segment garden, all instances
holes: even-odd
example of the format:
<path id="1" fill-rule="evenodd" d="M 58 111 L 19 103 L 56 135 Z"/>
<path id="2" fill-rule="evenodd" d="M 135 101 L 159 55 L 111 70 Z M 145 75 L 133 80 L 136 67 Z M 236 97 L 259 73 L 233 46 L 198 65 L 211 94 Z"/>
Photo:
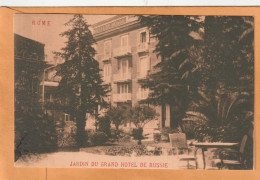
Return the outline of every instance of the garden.
<path id="1" fill-rule="evenodd" d="M 254 93 L 254 17 L 208 16 L 140 16 L 139 20 L 142 25 L 148 28 L 150 34 L 157 42 L 154 52 L 162 60 L 153 66 L 145 79 L 137 80 L 141 87 L 149 89 L 149 94 L 146 99 L 139 101 L 137 105 L 125 106 L 105 101 L 111 91 L 111 87 L 103 83 L 98 61 L 94 59 L 96 52 L 93 47 L 95 40 L 83 16 L 77 14 L 66 24 L 72 28 L 60 34 L 67 38 L 66 46 L 59 52 L 54 53 L 66 61 L 58 66 L 57 75 L 62 78 L 54 95 L 53 107 L 60 109 L 71 116 L 74 121 L 70 123 L 65 122 L 56 127 L 55 120 L 47 116 L 44 112 L 45 107 L 41 105 L 36 93 L 27 93 L 33 82 L 23 82 L 22 79 L 30 79 L 33 73 L 26 73 L 21 69 L 22 76 L 16 82 L 16 109 L 15 114 L 16 122 L 16 154 L 37 153 L 52 151 L 65 147 L 74 147 L 89 153 L 113 156 L 139 157 L 144 156 L 157 156 L 185 154 L 184 150 L 178 149 L 190 149 L 196 153 L 200 147 L 205 169 L 205 159 L 211 156 L 222 161 L 215 163 L 220 169 L 233 162 L 237 169 L 253 169 Z M 160 125 L 146 134 L 146 125 L 150 122 L 157 119 L 158 115 L 153 107 L 160 106 L 162 111 L 161 115 L 164 116 L 168 106 L 170 123 L 165 125 L 165 117 L 160 117 Z M 94 130 L 86 130 L 86 113 L 94 116 L 96 121 Z M 235 162 L 229 154 L 235 152 L 239 159 Z M 132 125 L 128 131 L 124 130 L 123 125 L 128 123 Z M 194 156 L 184 159 L 185 161 L 194 160 Z M 34 72 L 35 79 L 40 76 L 38 72 Z M 234 151 L 222 151 L 226 147 Z M 40 107 L 39 112 L 34 107 Z M 105 111 L 102 115 L 99 110 Z M 211 152 L 206 150 L 212 148 Z"/>

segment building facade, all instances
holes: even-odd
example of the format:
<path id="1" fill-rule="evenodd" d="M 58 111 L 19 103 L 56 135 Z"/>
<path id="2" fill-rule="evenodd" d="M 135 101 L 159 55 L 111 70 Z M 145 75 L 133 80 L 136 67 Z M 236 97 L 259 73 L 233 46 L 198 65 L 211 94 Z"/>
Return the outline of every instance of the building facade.
<path id="1" fill-rule="evenodd" d="M 14 71 L 15 79 L 14 77 L 15 99 L 15 111 L 26 110 L 30 110 L 35 107 L 40 100 L 39 91 L 40 93 L 40 83 L 42 78 L 43 70 L 45 66 L 44 48 L 44 44 L 39 42 L 22 36 L 14 33 Z M 41 107 L 36 107 L 39 108 Z"/>
<path id="2" fill-rule="evenodd" d="M 153 67 L 160 61 L 160 57 L 157 57 L 154 52 L 156 44 L 156 39 L 151 37 L 147 28 L 140 23 L 137 16 L 133 15 L 118 15 L 95 24 L 91 26 L 94 37 L 96 41 L 95 48 L 97 53 L 96 58 L 99 62 L 100 67 L 103 71 L 102 72 L 104 83 L 110 85 L 111 89 L 109 100 L 113 106 L 118 106 L 123 104 L 131 106 L 137 105 L 139 101 L 147 98 L 149 93 L 149 89 L 142 88 L 138 81 L 145 78 L 148 74 L 154 71 Z M 166 106 L 166 109 L 163 116 L 162 113 L 162 108 L 159 106 L 154 107 L 159 115 L 160 114 L 158 119 L 160 123 L 164 122 L 163 126 L 170 126 L 170 120 L 169 107 Z M 162 115 L 165 119 L 165 120 L 162 119 Z"/>

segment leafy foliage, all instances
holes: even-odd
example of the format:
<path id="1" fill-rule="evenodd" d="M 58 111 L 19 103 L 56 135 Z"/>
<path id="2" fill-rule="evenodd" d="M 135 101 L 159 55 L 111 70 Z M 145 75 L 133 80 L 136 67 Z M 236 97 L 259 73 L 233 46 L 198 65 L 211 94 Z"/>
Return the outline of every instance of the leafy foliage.
<path id="1" fill-rule="evenodd" d="M 161 58 L 161 62 L 156 65 L 149 75 L 147 80 L 139 81 L 143 86 L 151 90 L 148 99 L 143 102 L 158 105 L 170 104 L 171 123 L 177 127 L 180 120 L 185 116 L 185 120 L 190 120 L 194 122 L 194 128 L 195 138 L 201 141 L 239 141 L 248 130 L 253 118 L 254 106 L 254 21 L 253 17 L 211 16 L 202 17 L 186 16 L 142 16 L 140 19 L 143 24 L 149 27 L 151 33 L 158 41 L 155 51 Z"/>
<path id="2" fill-rule="evenodd" d="M 133 129 L 133 133 L 132 134 L 134 138 L 135 139 L 139 140 L 138 143 L 139 144 L 141 144 L 141 140 L 143 139 L 143 129 L 145 125 L 146 124 L 157 117 L 158 115 L 154 109 L 148 106 L 144 105 L 137 105 L 129 109 L 128 117 L 132 123 L 136 126 L 136 129 Z"/>
<path id="3" fill-rule="evenodd" d="M 60 35 L 67 38 L 66 46 L 62 48 L 62 52 L 56 52 L 56 55 L 61 57 L 65 59 L 65 63 L 61 64 L 56 74 L 62 78 L 59 85 L 58 89 L 57 94 L 65 111 L 73 117 L 76 117 L 77 129 L 77 133 L 76 137 L 78 146 L 81 147 L 86 145 L 85 128 L 86 119 L 85 118 L 87 112 L 97 117 L 97 112 L 98 106 L 102 107 L 106 107 L 106 103 L 104 99 L 107 95 L 107 87 L 102 85 L 102 80 L 100 74 L 99 63 L 94 59 L 95 51 L 92 46 L 95 42 L 91 32 L 88 25 L 84 19 L 82 15 L 73 15 L 75 16 L 64 25 L 72 27 Z"/>
<path id="4" fill-rule="evenodd" d="M 198 140 L 205 141 L 235 141 L 239 142 L 243 135 L 247 133 L 251 122 L 253 120 L 254 104 L 254 75 L 253 36 L 253 28 L 252 30 L 253 21 L 252 17 L 226 17 L 210 16 L 205 18 L 203 41 L 201 45 L 201 57 L 197 62 L 200 66 L 198 76 L 200 87 L 193 95 L 193 101 L 190 108 L 196 112 L 187 113 L 187 117 L 195 122 L 195 136 Z"/>
<path id="5" fill-rule="evenodd" d="M 111 123 L 115 125 L 117 131 L 119 130 L 119 126 L 123 124 L 125 121 L 126 123 L 127 115 L 127 107 L 123 106 L 119 106 L 115 107 L 111 107 L 107 112 L 105 116 L 107 116 L 107 117 L 111 122 Z"/>
<path id="6" fill-rule="evenodd" d="M 49 117 L 40 110 L 33 109 L 35 110 L 32 113 L 31 111 L 27 112 L 20 112 L 16 114 L 16 125 L 15 129 L 16 133 L 15 132 L 16 138 L 15 137 L 16 145 L 15 152 L 16 156 L 16 161 L 19 157 L 19 156 L 24 154 L 39 153 L 49 152 L 53 151 L 57 149 L 57 134 L 56 132 L 54 119 L 53 119 Z"/>
<path id="7" fill-rule="evenodd" d="M 143 128 L 135 128 L 134 130 L 133 128 L 132 135 L 135 140 L 140 140 L 144 139 L 143 134 Z"/>
<path id="8" fill-rule="evenodd" d="M 190 50 L 195 48 L 193 47 L 198 44 L 200 40 L 199 31 L 200 26 L 199 17 L 183 16 L 140 16 L 141 23 L 149 27 L 150 32 L 158 41 L 154 52 L 161 57 L 161 62 L 158 63 L 147 79 L 140 81 L 143 87 L 149 88 L 151 90 L 148 99 L 144 102 L 159 105 L 169 104 L 171 112 L 171 127 L 177 127 L 186 110 L 190 100 L 189 97 L 189 92 L 192 82 L 194 82 L 191 73 L 196 72 L 196 66 L 191 61 L 191 57 Z"/>
<path id="9" fill-rule="evenodd" d="M 131 121 L 136 127 L 137 128 L 143 128 L 145 125 L 146 124 L 157 117 L 158 115 L 155 110 L 155 109 L 146 105 L 137 105 L 130 109 L 129 115 L 128 119 L 129 117 Z"/>
<path id="10" fill-rule="evenodd" d="M 91 142 L 95 145 L 103 145 L 108 139 L 107 135 L 103 132 L 102 132 L 97 131 L 91 135 L 90 138 Z"/>
<path id="11" fill-rule="evenodd" d="M 119 156 L 129 156 L 133 155 L 133 154 L 137 156 L 149 155 L 151 154 L 147 151 L 147 147 L 143 145 L 133 145 L 135 146 L 131 145 L 133 146 L 119 146 L 108 148 L 105 153 L 106 155 Z"/>
<path id="12" fill-rule="evenodd" d="M 97 122 L 98 131 L 103 132 L 109 137 L 111 136 L 111 124 L 110 126 L 111 122 L 109 118 L 107 117 L 109 116 L 101 116 L 103 117 L 98 117 L 97 121 L 96 124 Z"/>
<path id="13" fill-rule="evenodd" d="M 54 119 L 46 115 L 43 111 L 41 105 L 41 95 L 39 90 L 41 80 L 40 78 L 46 65 L 43 59 L 36 59 L 36 57 L 30 56 L 28 57 L 23 57 L 20 59 L 15 59 L 15 114 L 15 161 L 22 155 L 26 154 L 48 152 L 56 150 L 57 146 L 57 136 L 56 132 Z M 44 51 L 40 48 L 38 44 L 34 42 L 32 46 L 25 47 L 20 44 L 19 43 L 15 44 L 17 50 L 24 47 L 23 51 L 28 53 L 35 52 L 34 55 L 39 56 L 43 58 Z"/>
<path id="14" fill-rule="evenodd" d="M 235 88 L 239 88 L 243 90 L 253 89 L 254 61 L 254 50 L 253 43 L 254 39 L 253 32 L 253 17 L 228 17 L 210 16 L 205 18 L 205 22 L 204 24 L 205 28 L 204 39 L 204 43 L 201 47 L 203 51 L 202 54 L 203 59 L 202 66 L 200 70 L 201 74 L 200 78 L 207 87 L 211 89 L 217 89 L 223 86 L 228 89 L 232 88 L 235 92 Z M 246 37 L 246 32 L 250 33 Z"/>

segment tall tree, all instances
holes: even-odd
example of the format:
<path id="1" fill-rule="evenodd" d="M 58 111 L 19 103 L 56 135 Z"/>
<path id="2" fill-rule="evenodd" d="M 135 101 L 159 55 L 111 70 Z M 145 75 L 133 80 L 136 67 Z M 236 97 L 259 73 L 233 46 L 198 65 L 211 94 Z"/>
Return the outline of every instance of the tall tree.
<path id="1" fill-rule="evenodd" d="M 201 51 L 201 55 L 198 81 L 201 86 L 193 98 L 194 103 L 192 109 L 198 111 L 199 114 L 193 112 L 190 118 L 200 119 L 202 123 L 198 124 L 197 134 L 201 134 L 202 138 L 209 138 L 216 140 L 239 141 L 248 130 L 253 119 L 254 105 L 254 48 L 253 44 L 254 40 L 253 21 L 253 17 L 207 16 L 204 22 L 204 28 L 203 43 L 200 47 Z M 206 118 L 201 118 L 201 113 Z"/>
<path id="2" fill-rule="evenodd" d="M 74 117 L 76 118 L 77 131 L 76 138 L 77 143 L 79 147 L 86 146 L 86 135 L 85 131 L 86 117 L 86 113 L 89 113 L 93 115 L 97 116 L 98 107 L 105 107 L 106 103 L 104 99 L 107 95 L 107 87 L 102 85 L 102 80 L 100 74 L 99 63 L 94 59 L 95 51 L 93 47 L 95 41 L 87 23 L 82 15 L 73 15 L 75 16 L 64 25 L 71 28 L 60 35 L 67 37 L 66 46 L 62 50 L 62 52 L 56 52 L 56 55 L 60 56 L 65 59 L 65 63 L 61 64 L 57 72 L 57 75 L 62 77 L 59 86 L 58 90 L 58 94 L 64 105 L 64 109 Z"/>
<path id="3" fill-rule="evenodd" d="M 240 80 L 245 79 L 251 79 L 248 83 L 252 84 L 253 77 L 253 65 L 254 59 L 253 50 L 254 52 L 253 43 L 253 17 L 244 17 L 208 16 L 205 18 L 204 31 L 205 31 L 203 39 L 204 39 L 204 46 L 200 46 L 203 48 L 203 57 L 204 61 L 203 66 L 201 69 L 202 75 L 201 80 L 208 86 L 212 89 L 216 89 L 220 87 L 220 83 L 228 88 L 234 88 L 238 87 L 242 88 L 242 83 L 246 82 Z M 247 84 L 244 88 L 248 88 Z"/>
<path id="4" fill-rule="evenodd" d="M 191 61 L 191 56 L 190 52 L 200 40 L 198 32 L 200 28 L 200 17 L 182 16 L 141 16 L 140 18 L 141 22 L 149 28 L 151 35 L 158 40 L 155 51 L 161 58 L 161 62 L 157 64 L 154 68 L 155 71 L 150 74 L 147 79 L 140 82 L 144 87 L 151 89 L 148 99 L 145 102 L 151 103 L 157 105 L 162 105 L 162 114 L 164 114 L 165 103 L 170 105 L 170 111 L 171 127 L 173 128 L 177 127 L 189 104 L 189 95 L 190 87 L 194 87 L 191 73 L 196 71 L 196 66 Z"/>

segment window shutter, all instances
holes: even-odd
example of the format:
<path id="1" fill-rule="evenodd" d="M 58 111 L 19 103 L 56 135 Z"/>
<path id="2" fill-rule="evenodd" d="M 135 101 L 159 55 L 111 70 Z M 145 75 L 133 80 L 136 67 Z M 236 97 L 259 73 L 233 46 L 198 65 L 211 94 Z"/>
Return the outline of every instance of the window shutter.
<path id="1" fill-rule="evenodd" d="M 120 85 L 118 83 L 117 88 L 117 93 L 120 94 Z"/>
<path id="2" fill-rule="evenodd" d="M 149 35 L 149 30 L 146 30 L 146 43 L 149 43 L 149 38 L 150 40 Z"/>

